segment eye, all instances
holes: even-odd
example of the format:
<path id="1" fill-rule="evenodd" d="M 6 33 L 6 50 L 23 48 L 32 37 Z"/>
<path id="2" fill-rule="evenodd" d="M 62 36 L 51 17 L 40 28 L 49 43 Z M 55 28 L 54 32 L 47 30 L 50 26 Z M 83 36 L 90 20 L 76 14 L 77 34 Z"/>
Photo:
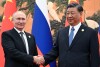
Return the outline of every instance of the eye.
<path id="1" fill-rule="evenodd" d="M 17 20 L 21 20 L 21 18 L 16 18 Z"/>
<path id="2" fill-rule="evenodd" d="M 22 18 L 22 20 L 25 20 L 25 18 Z"/>
<path id="3" fill-rule="evenodd" d="M 68 11 L 66 14 L 69 15 Z"/>
<path id="4" fill-rule="evenodd" d="M 72 15 L 76 13 L 74 12 L 71 13 Z"/>
<path id="5" fill-rule="evenodd" d="M 25 18 L 15 18 L 18 20 L 25 20 Z"/>

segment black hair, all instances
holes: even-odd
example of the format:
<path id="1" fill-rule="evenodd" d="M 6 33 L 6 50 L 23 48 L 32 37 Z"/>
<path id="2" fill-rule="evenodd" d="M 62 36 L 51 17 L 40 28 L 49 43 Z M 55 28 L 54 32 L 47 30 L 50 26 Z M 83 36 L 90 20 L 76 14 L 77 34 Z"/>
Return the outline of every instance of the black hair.
<path id="1" fill-rule="evenodd" d="M 73 8 L 76 7 L 79 12 L 83 12 L 83 8 L 80 4 L 76 3 L 70 3 L 72 4 L 68 4 L 67 9 L 69 8 Z"/>

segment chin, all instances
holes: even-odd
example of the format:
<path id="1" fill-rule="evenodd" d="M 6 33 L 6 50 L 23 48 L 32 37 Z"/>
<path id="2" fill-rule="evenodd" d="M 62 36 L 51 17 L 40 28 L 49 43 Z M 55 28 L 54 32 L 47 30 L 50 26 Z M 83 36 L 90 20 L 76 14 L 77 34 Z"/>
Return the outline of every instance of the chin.
<path id="1" fill-rule="evenodd" d="M 24 26 L 19 26 L 19 28 L 24 28 Z"/>
<path id="2" fill-rule="evenodd" d="M 71 23 L 68 23 L 73 26 L 74 25 L 72 21 Z"/>
<path id="3" fill-rule="evenodd" d="M 21 29 L 22 31 L 24 27 L 18 27 L 20 28 L 16 28 L 21 31 Z"/>
<path id="4" fill-rule="evenodd" d="M 69 24 L 73 24 L 73 22 L 69 22 Z"/>

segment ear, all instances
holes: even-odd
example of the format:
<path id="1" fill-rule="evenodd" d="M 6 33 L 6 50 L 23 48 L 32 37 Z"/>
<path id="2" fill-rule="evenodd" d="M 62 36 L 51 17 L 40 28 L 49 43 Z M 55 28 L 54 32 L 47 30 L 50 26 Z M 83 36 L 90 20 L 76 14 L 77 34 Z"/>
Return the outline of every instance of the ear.
<path id="1" fill-rule="evenodd" d="M 81 17 L 83 14 L 83 12 L 80 12 Z"/>

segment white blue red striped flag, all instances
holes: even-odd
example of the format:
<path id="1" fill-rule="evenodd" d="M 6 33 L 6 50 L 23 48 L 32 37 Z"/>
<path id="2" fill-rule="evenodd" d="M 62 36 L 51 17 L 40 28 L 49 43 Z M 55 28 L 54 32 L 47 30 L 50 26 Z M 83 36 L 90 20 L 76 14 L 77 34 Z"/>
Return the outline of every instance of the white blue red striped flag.
<path id="1" fill-rule="evenodd" d="M 32 34 L 34 35 L 36 42 L 37 46 L 43 55 L 49 52 L 51 49 L 53 45 L 51 33 L 50 28 L 48 16 L 47 1 L 48 0 L 36 0 L 36 3 L 34 9 L 33 25 L 32 28 Z M 49 67 L 56 67 L 56 62 L 55 61 L 51 63 L 50 62 Z"/>

